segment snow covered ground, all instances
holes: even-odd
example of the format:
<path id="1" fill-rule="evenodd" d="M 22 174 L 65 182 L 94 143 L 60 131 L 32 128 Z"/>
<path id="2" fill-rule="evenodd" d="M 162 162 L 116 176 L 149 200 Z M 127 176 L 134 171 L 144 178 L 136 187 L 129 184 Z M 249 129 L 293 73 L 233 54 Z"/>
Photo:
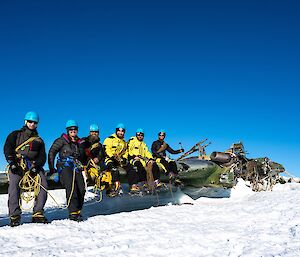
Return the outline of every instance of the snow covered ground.
<path id="1" fill-rule="evenodd" d="M 56 208 L 54 202 L 49 198 L 47 204 L 47 216 L 53 221 L 48 225 L 26 223 L 30 218 L 29 214 L 24 214 L 25 223 L 21 226 L 12 228 L 5 225 L 7 221 L 7 195 L 0 195 L 0 246 L 0 256 L 120 256 L 254 256 L 300 256 L 300 183 L 290 183 L 283 185 L 276 185 L 272 192 L 266 192 L 254 193 L 240 181 L 236 188 L 232 190 L 230 198 L 217 199 L 201 198 L 194 201 L 180 193 L 175 196 L 182 202 L 188 202 L 194 204 L 180 205 L 171 205 L 108 215 L 96 215 L 98 206 L 105 203 L 87 202 L 84 210 L 86 221 L 79 223 L 73 222 L 66 219 L 66 211 Z M 64 191 L 56 190 L 51 192 L 55 198 L 60 204 L 64 203 Z M 94 196 L 90 192 L 87 196 L 87 200 Z M 121 202 L 112 202 L 117 206 Z M 103 199 L 107 201 L 112 199 Z"/>

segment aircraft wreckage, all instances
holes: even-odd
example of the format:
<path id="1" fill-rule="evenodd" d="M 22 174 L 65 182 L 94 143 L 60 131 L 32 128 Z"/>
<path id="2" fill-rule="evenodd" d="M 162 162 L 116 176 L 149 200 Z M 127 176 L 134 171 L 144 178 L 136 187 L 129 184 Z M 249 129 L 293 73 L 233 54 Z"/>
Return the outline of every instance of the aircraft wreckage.
<path id="1" fill-rule="evenodd" d="M 179 178 L 183 183 L 180 190 L 194 199 L 204 196 L 209 197 L 229 197 L 231 188 L 237 183 L 238 178 L 244 179 L 248 185 L 254 191 L 263 191 L 272 190 L 272 188 L 277 182 L 284 183 L 284 181 L 279 174 L 285 171 L 284 167 L 280 164 L 272 161 L 266 157 L 251 159 L 247 158 L 242 142 L 235 143 L 227 150 L 223 152 L 212 152 L 209 157 L 206 154 L 206 147 L 211 144 L 206 139 L 197 143 L 188 151 L 175 160 L 177 164 L 179 172 Z M 0 173 L 0 187 L 1 193 L 7 193 L 7 175 L 4 173 Z M 50 189 L 61 187 L 59 182 L 54 182 L 49 175 L 48 180 Z M 120 170 L 122 183 L 126 183 L 126 174 L 125 170 Z M 161 180 L 167 184 L 169 183 L 167 176 L 162 175 Z M 191 156 L 196 153 L 198 156 Z"/>

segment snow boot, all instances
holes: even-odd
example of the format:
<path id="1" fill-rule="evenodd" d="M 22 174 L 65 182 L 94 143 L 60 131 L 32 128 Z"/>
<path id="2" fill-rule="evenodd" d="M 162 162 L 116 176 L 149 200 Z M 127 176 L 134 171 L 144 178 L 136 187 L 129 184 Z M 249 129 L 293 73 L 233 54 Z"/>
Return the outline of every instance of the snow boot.
<path id="1" fill-rule="evenodd" d="M 130 189 L 129 194 L 132 195 L 140 195 L 141 193 L 141 191 L 138 185 L 137 184 L 133 184 Z"/>
<path id="2" fill-rule="evenodd" d="M 84 221 L 83 220 L 83 218 L 80 211 L 73 211 L 75 212 L 71 212 L 69 215 L 69 219 L 73 221 L 80 222 Z"/>
<path id="3" fill-rule="evenodd" d="M 141 186 L 140 187 L 141 191 L 145 194 L 150 194 L 152 190 L 149 186 L 147 182 L 143 181 L 142 183 L 141 181 Z"/>
<path id="4" fill-rule="evenodd" d="M 20 225 L 21 217 L 20 215 L 14 215 L 10 217 L 10 226 L 13 227 L 18 226 Z"/>
<path id="5" fill-rule="evenodd" d="M 43 212 L 39 211 L 38 211 L 34 213 L 33 212 L 32 219 L 32 223 L 40 223 L 47 224 L 49 223 L 48 219 L 44 216 Z"/>
<path id="6" fill-rule="evenodd" d="M 121 196 L 123 194 L 123 190 L 119 181 L 117 181 L 114 183 L 114 187 L 106 192 L 107 196 L 110 197 Z"/>
<path id="7" fill-rule="evenodd" d="M 177 187 L 183 186 L 183 185 L 182 181 L 178 178 L 178 175 L 172 172 L 170 172 L 169 175 L 169 179 L 170 183 L 174 185 L 175 186 L 179 186 Z"/>
<path id="8" fill-rule="evenodd" d="M 160 189 L 164 186 L 163 183 L 161 183 L 158 179 L 154 181 L 155 188 L 159 190 Z"/>

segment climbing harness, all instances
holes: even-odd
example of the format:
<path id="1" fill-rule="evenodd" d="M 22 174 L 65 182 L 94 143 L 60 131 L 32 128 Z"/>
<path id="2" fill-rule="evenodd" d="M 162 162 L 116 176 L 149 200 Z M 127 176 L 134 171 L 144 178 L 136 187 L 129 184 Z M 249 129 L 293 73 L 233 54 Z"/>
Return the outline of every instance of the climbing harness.
<path id="1" fill-rule="evenodd" d="M 80 161 L 76 159 L 72 156 L 68 156 L 64 158 L 57 158 L 57 164 L 58 168 L 57 170 L 59 174 L 60 174 L 65 167 L 69 167 L 72 168 L 73 175 L 72 178 L 72 186 L 70 195 L 67 201 L 66 209 L 67 208 L 68 208 L 70 204 L 71 199 L 73 195 L 75 187 L 75 181 L 76 173 L 82 172 L 84 169 L 84 167 Z"/>

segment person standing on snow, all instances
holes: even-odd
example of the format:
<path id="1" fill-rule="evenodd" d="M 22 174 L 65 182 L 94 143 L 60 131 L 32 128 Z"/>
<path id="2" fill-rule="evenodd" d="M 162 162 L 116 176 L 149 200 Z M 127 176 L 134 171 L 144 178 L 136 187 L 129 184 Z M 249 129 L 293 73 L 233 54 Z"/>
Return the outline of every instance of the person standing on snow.
<path id="1" fill-rule="evenodd" d="M 40 177 L 40 183 L 42 187 L 35 199 L 32 218 L 32 223 L 48 223 L 43 211 L 47 198 L 47 182 L 43 167 L 46 161 L 46 155 L 44 142 L 37 132 L 37 125 L 39 121 L 39 115 L 35 112 L 31 111 L 26 113 L 24 120 L 25 120 L 25 125 L 19 130 L 14 131 L 9 134 L 4 145 L 4 154 L 9 165 L 9 174 L 8 203 L 9 214 L 10 218 L 10 226 L 16 226 L 20 225 L 22 211 L 19 203 L 20 197 L 20 190 L 19 183 L 23 176 L 29 173 L 30 179 L 35 179 L 36 175 Z"/>
<path id="2" fill-rule="evenodd" d="M 160 188 L 162 185 L 160 181 L 160 174 L 159 169 L 153 158 L 152 154 L 149 151 L 147 145 L 143 141 L 144 137 L 144 133 L 143 129 L 139 128 L 136 132 L 136 137 L 131 137 L 128 143 L 128 157 L 131 167 L 128 171 L 128 180 L 130 187 L 130 192 L 134 193 L 138 193 L 141 189 L 137 186 L 138 182 L 142 182 L 144 189 L 150 188 L 150 187 L 154 186 L 154 188 Z M 148 184 L 153 182 L 153 185 Z M 148 179 L 146 178 L 148 174 Z M 154 181 L 148 181 L 153 180 Z"/>
<path id="3" fill-rule="evenodd" d="M 166 134 L 164 130 L 160 130 L 158 134 L 158 140 L 154 141 L 152 144 L 151 150 L 154 157 L 157 163 L 161 165 L 166 174 L 168 175 L 170 180 L 176 184 L 181 184 L 180 180 L 177 179 L 178 175 L 178 171 L 177 166 L 175 161 L 171 159 L 166 156 L 166 151 L 167 151 L 172 154 L 176 154 L 184 152 L 184 149 L 174 150 L 164 141 Z"/>
<path id="4" fill-rule="evenodd" d="M 109 192 L 107 191 L 108 196 L 114 197 L 123 193 L 120 182 L 120 173 L 118 169 L 120 167 L 127 169 L 127 146 L 126 142 L 124 138 L 125 132 L 125 127 L 123 123 L 119 123 L 116 127 L 115 133 L 105 139 L 103 144 L 105 152 L 105 163 L 112 176 L 113 187 Z"/>
<path id="5" fill-rule="evenodd" d="M 79 222 L 83 220 L 81 212 L 84 202 L 85 189 L 85 185 L 84 178 L 82 174 L 83 166 L 81 162 L 84 156 L 84 154 L 80 145 L 82 141 L 77 135 L 78 133 L 78 123 L 74 120 L 67 120 L 66 126 L 67 134 L 62 134 L 61 137 L 57 138 L 52 145 L 49 151 L 48 158 L 48 163 L 51 174 L 52 173 L 58 172 L 60 180 L 62 185 L 66 190 L 66 196 L 69 215 L 70 220 L 77 221 Z M 56 165 L 58 169 L 56 170 L 54 165 L 55 157 L 58 152 L 59 154 L 59 158 Z"/>

